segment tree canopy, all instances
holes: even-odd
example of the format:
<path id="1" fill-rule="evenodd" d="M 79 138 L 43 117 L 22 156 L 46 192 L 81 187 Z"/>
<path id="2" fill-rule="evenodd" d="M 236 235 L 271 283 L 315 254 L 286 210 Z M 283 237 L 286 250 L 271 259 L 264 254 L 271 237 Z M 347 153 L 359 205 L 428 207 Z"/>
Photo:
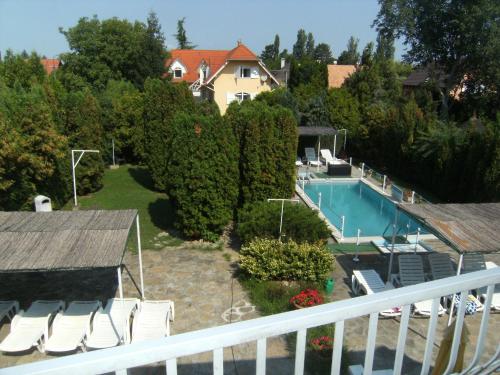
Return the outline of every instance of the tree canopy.
<path id="1" fill-rule="evenodd" d="M 177 23 L 177 33 L 174 35 L 177 41 L 178 45 L 178 49 L 192 49 L 196 47 L 196 46 L 191 43 L 188 39 L 186 31 L 184 25 L 186 19 L 185 17 L 183 18 L 178 20 Z"/>
<path id="2" fill-rule="evenodd" d="M 358 49 L 359 39 L 355 38 L 351 36 L 347 44 L 347 49 L 342 52 L 339 56 L 338 60 L 338 64 L 345 65 L 354 65 L 358 64 L 360 59 L 360 55 Z"/>

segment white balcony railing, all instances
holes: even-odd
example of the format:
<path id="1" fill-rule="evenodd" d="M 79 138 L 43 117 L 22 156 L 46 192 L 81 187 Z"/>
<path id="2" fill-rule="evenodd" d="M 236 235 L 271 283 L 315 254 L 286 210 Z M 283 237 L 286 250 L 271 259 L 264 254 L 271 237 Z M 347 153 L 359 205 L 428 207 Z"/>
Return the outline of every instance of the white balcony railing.
<path id="1" fill-rule="evenodd" d="M 204 352 L 213 351 L 213 374 L 223 374 L 223 348 L 249 342 L 257 341 L 256 373 L 261 375 L 266 373 L 266 341 L 268 337 L 297 332 L 297 341 L 295 357 L 295 374 L 303 374 L 307 328 L 335 323 L 334 349 L 332 359 L 332 374 L 339 374 L 341 361 L 344 329 L 344 321 L 369 314 L 369 323 L 364 364 L 364 375 L 371 375 L 376 343 L 378 312 L 396 306 L 403 306 L 393 371 L 396 375 L 401 373 L 410 313 L 411 303 L 429 299 L 433 299 L 433 308 L 428 327 L 427 340 L 422 355 L 422 367 L 421 374 L 428 374 L 430 368 L 437 323 L 437 316 L 440 297 L 456 293 L 464 293 L 458 309 L 455 333 L 452 343 L 447 373 L 450 373 L 457 359 L 460 337 L 464 320 L 466 293 L 470 290 L 487 286 L 487 295 L 473 358 L 463 373 L 471 374 L 488 373 L 487 369 L 493 369 L 500 365 L 500 351 L 488 362 L 480 364 L 479 360 L 483 352 L 490 316 L 490 307 L 495 285 L 500 283 L 500 268 L 487 270 L 425 283 L 425 288 L 420 285 L 397 289 L 309 308 L 216 327 L 171 336 L 167 338 L 74 355 L 8 368 L 0 369 L 0 373 L 5 375 L 16 374 L 93 374 L 111 372 L 126 374 L 127 369 L 159 362 L 165 363 L 168 375 L 177 374 L 177 358 Z"/>

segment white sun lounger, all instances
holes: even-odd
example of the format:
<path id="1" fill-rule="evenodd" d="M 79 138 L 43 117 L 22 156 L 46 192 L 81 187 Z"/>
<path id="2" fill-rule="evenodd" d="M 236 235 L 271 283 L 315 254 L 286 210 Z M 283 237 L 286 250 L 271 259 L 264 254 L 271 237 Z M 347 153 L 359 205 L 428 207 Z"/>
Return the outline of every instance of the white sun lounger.
<path id="1" fill-rule="evenodd" d="M 314 148 L 305 148 L 305 155 L 307 160 L 307 164 L 314 166 L 321 166 L 322 164 L 315 152 Z"/>
<path id="2" fill-rule="evenodd" d="M 0 301 L 0 321 L 2 321 L 6 316 L 11 322 L 13 318 L 16 315 L 19 310 L 19 303 L 16 301 Z"/>
<path id="3" fill-rule="evenodd" d="M 392 286 L 384 284 L 378 273 L 372 269 L 367 270 L 353 270 L 353 274 L 351 279 L 352 283 L 352 289 L 355 294 L 360 294 L 361 291 L 368 295 L 392 289 Z M 401 314 L 401 308 L 398 307 L 386 310 L 380 312 L 380 315 L 389 317 L 400 316 Z"/>
<path id="4" fill-rule="evenodd" d="M 492 298 L 491 306 L 491 310 L 498 311 L 500 311 L 500 286 L 496 285 Z M 486 269 L 492 269 L 498 267 L 495 263 L 490 261 L 486 261 L 485 263 Z M 482 300 L 485 301 L 487 295 L 486 292 L 487 292 L 487 288 L 482 288 L 480 291 Z"/>
<path id="5" fill-rule="evenodd" d="M 55 318 L 52 327 L 52 333 L 45 345 L 45 350 L 51 352 L 66 352 L 75 350 L 79 347 L 83 347 L 83 341 L 87 338 L 91 331 L 90 325 L 93 314 L 101 305 L 99 301 L 75 301 L 70 303 L 68 308 L 63 312 L 59 312 Z"/>
<path id="6" fill-rule="evenodd" d="M 124 343 L 129 343 L 130 339 L 129 331 L 130 323 L 130 317 L 138 307 L 139 299 L 133 298 L 127 298 L 121 299 L 117 298 L 113 298 L 108 300 L 105 308 L 99 308 L 94 317 L 92 327 L 92 332 L 85 344 L 86 348 L 97 349 L 112 347 Z"/>
<path id="7" fill-rule="evenodd" d="M 328 149 L 321 149 L 320 152 L 322 158 L 325 159 L 326 164 L 342 164 L 343 162 L 342 160 L 336 159 L 336 158 L 332 156 L 331 151 Z"/>
<path id="8" fill-rule="evenodd" d="M 174 317 L 174 303 L 168 299 L 163 301 L 142 301 L 133 322 L 132 335 L 132 343 L 153 339 L 161 338 L 170 335 L 170 321 L 173 321 Z"/>
<path id="9" fill-rule="evenodd" d="M 21 352 L 29 350 L 34 346 L 37 346 L 40 352 L 44 352 L 44 345 L 49 333 L 49 327 L 51 320 L 55 313 L 63 309 L 64 305 L 64 301 L 50 301 L 40 300 L 32 303 L 29 309 L 25 312 L 21 310 L 16 314 L 12 320 L 10 332 L 0 345 L 0 350 L 6 352 Z"/>
<path id="10" fill-rule="evenodd" d="M 419 284 L 425 282 L 425 276 L 423 268 L 423 264 L 421 256 L 417 255 L 402 255 L 398 257 L 399 269 L 399 284 L 404 287 Z M 432 300 L 424 300 L 413 304 L 415 309 L 413 313 L 424 316 L 431 316 Z M 439 316 L 443 315 L 446 311 L 442 305 L 440 304 L 438 308 L 438 314 Z"/>

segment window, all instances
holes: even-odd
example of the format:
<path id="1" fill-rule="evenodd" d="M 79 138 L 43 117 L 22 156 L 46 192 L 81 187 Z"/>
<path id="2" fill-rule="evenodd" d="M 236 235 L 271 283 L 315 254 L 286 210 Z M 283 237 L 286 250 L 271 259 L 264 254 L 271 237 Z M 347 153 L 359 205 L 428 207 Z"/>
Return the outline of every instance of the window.
<path id="1" fill-rule="evenodd" d="M 182 69 L 178 68 L 177 67 L 174 71 L 174 78 L 182 78 Z"/>
<path id="2" fill-rule="evenodd" d="M 240 103 L 243 101 L 252 99 L 251 98 L 251 95 L 249 93 L 239 92 L 241 93 L 236 93 L 235 96 L 236 100 Z"/>
<path id="3" fill-rule="evenodd" d="M 240 73 L 239 77 L 242 78 L 250 78 L 251 76 L 251 69 L 248 67 L 241 67 L 240 69 Z"/>

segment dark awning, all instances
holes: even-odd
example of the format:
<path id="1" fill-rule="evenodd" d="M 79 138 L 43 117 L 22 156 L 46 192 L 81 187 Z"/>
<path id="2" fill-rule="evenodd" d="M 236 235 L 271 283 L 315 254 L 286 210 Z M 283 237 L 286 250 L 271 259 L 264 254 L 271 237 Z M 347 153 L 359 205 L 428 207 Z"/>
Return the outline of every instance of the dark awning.
<path id="1" fill-rule="evenodd" d="M 98 211 L 83 210 L 79 211 L 31 212 L 0 212 L 0 272 L 42 271 L 57 270 L 68 270 L 111 267 L 118 267 L 122 261 L 130 229 L 137 214 L 137 210 L 120 210 Z"/>
<path id="2" fill-rule="evenodd" d="M 299 128 L 298 126 L 299 136 L 319 136 L 334 135 L 338 133 L 339 132 L 335 129 L 330 127 L 314 127 L 300 126 Z"/>
<path id="3" fill-rule="evenodd" d="M 412 215 L 420 221 L 440 238 L 446 242 L 457 251 L 463 253 L 472 253 L 476 252 L 489 253 L 500 252 L 500 203 L 464 204 L 401 204 L 397 206 L 402 210 Z"/>

